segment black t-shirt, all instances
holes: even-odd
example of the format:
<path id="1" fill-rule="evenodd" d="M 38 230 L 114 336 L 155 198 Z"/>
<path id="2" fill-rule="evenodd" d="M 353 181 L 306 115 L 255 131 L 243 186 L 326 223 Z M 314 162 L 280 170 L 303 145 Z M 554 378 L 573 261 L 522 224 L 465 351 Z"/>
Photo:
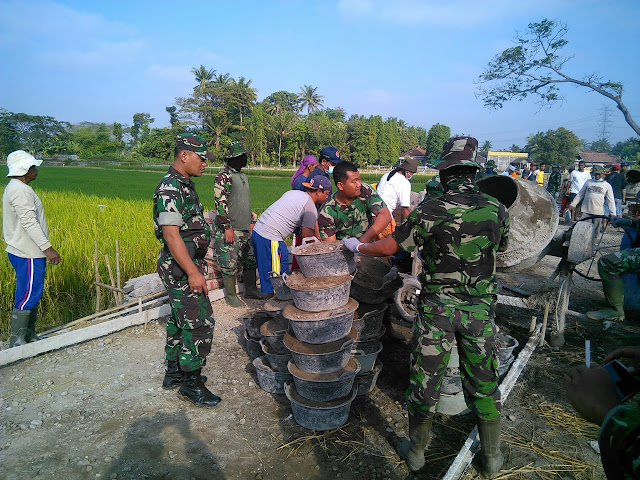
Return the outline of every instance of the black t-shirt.
<path id="1" fill-rule="evenodd" d="M 614 194 L 614 198 L 618 199 L 622 199 L 622 189 L 626 189 L 626 181 L 623 173 L 615 172 L 610 174 L 610 175 L 606 177 L 606 181 L 612 186 Z"/>

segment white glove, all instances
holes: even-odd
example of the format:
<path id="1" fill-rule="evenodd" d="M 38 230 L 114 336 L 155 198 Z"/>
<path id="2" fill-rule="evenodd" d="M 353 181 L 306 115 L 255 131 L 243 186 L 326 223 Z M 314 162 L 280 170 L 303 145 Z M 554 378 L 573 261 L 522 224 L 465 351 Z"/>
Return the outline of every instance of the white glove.
<path id="1" fill-rule="evenodd" d="M 345 247 L 349 250 L 354 253 L 358 253 L 358 247 L 363 244 L 357 238 L 353 237 L 347 237 L 342 240 Z"/>

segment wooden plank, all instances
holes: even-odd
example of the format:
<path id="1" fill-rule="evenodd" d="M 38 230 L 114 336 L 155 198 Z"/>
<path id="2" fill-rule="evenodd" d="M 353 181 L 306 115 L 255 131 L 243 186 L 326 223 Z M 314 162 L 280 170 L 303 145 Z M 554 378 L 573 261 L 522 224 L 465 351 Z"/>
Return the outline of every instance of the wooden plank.
<path id="1" fill-rule="evenodd" d="M 12 363 L 44 353 L 56 350 L 97 338 L 122 330 L 129 327 L 139 325 L 145 323 L 145 320 L 154 319 L 172 314 L 169 304 L 165 304 L 160 306 L 143 312 L 125 316 L 106 322 L 76 330 L 38 341 L 0 351 L 0 366 L 8 365 Z"/>
<path id="2" fill-rule="evenodd" d="M 536 326 L 534 333 L 530 337 L 527 343 L 514 362 L 499 387 L 501 394 L 501 402 L 504 404 L 517 380 L 527 363 L 539 342 L 539 338 L 541 334 L 542 324 Z M 477 426 L 475 426 L 444 477 L 443 480 L 458 480 L 471 462 L 480 444 L 478 434 Z"/>

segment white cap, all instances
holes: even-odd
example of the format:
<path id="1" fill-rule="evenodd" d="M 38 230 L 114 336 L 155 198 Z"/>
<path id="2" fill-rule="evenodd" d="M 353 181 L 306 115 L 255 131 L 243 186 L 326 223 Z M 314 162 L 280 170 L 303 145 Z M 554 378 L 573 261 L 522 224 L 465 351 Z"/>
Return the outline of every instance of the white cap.
<path id="1" fill-rule="evenodd" d="M 32 155 L 22 150 L 18 150 L 11 153 L 7 156 L 7 166 L 9 170 L 7 177 L 19 177 L 24 175 L 27 173 L 31 166 L 41 166 L 42 160 L 37 159 Z"/>

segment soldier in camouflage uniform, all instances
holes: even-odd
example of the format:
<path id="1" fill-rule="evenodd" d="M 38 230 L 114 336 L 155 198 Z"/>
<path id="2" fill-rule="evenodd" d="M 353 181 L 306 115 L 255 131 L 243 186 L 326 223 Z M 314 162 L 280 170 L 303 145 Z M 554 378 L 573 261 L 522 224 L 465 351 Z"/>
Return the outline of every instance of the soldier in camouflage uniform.
<path id="1" fill-rule="evenodd" d="M 225 298 L 231 306 L 238 307 L 246 305 L 236 295 L 235 275 L 239 264 L 243 267 L 244 298 L 267 299 L 256 286 L 256 270 L 257 266 L 251 242 L 251 233 L 254 223 L 251 206 L 248 176 L 241 170 L 247 165 L 247 155 L 241 143 L 235 141 L 227 147 L 226 164 L 220 171 L 216 177 L 214 185 L 216 216 L 214 236 L 217 259 L 217 263 L 221 270 L 226 293 Z"/>
<path id="2" fill-rule="evenodd" d="M 467 404 L 477 417 L 481 446 L 481 471 L 491 475 L 500 469 L 503 459 L 500 449 L 500 393 L 498 389 L 498 367 L 494 305 L 496 300 L 495 262 L 497 252 L 507 250 L 509 222 L 507 209 L 494 198 L 479 192 L 473 181 L 479 165 L 475 162 L 477 139 L 470 137 L 454 137 L 446 142 L 438 166 L 444 191 L 442 196 L 423 202 L 390 237 L 371 244 L 362 244 L 353 238 L 343 240 L 348 249 L 369 255 L 382 256 L 391 254 L 401 247 L 409 251 L 418 248 L 418 255 L 423 263 L 418 315 L 413 328 L 410 376 L 410 384 L 406 394 L 409 417 L 409 441 L 401 441 L 397 450 L 414 472 L 424 466 L 424 452 L 428 444 L 432 421 L 437 409 L 441 384 L 448 364 L 453 343 L 457 342 L 464 394 Z"/>
<path id="3" fill-rule="evenodd" d="M 484 171 L 479 171 L 476 175 L 476 180 L 490 176 L 494 176 L 498 173 L 493 169 L 497 168 L 496 162 L 490 159 L 485 162 L 485 167 Z"/>
<path id="4" fill-rule="evenodd" d="M 427 181 L 425 185 L 426 193 L 425 198 L 422 200 L 425 201 L 441 196 L 444 192 L 440 179 L 439 175 L 435 175 Z"/>
<path id="5" fill-rule="evenodd" d="M 384 202 L 370 185 L 361 182 L 357 167 L 352 162 L 342 161 L 334 168 L 333 176 L 337 191 L 321 208 L 318 218 L 318 224 L 321 240 L 325 241 L 338 240 L 347 237 L 356 237 L 366 244 L 374 239 L 391 221 L 391 215 Z"/>
<path id="6" fill-rule="evenodd" d="M 595 320 L 624 320 L 625 316 L 624 309 L 624 282 L 622 276 L 631 273 L 640 274 L 640 235 L 636 233 L 633 248 L 607 254 L 598 260 L 598 271 L 602 281 L 602 285 L 607 307 L 601 310 L 586 312 L 588 317 Z M 628 210 L 635 216 L 634 220 L 611 216 L 613 225 L 617 227 L 623 226 L 640 231 L 640 207 L 636 205 L 631 205 Z"/>
<path id="7" fill-rule="evenodd" d="M 155 235 L 163 244 L 157 264 L 158 273 L 168 292 L 172 313 L 167 323 L 167 337 L 165 351 L 167 366 L 163 387 L 168 390 L 180 386 L 179 395 L 198 406 L 213 407 L 222 399 L 209 391 L 204 384 L 206 377 L 201 377 L 201 370 L 211 349 L 214 326 L 215 322 L 204 275 L 206 266 L 204 258 L 211 239 L 211 230 L 204 217 L 204 212 L 191 177 L 202 176 L 207 159 L 212 160 L 214 156 L 206 150 L 206 140 L 193 134 L 184 133 L 177 136 L 173 164 L 158 185 L 154 193 L 153 216 Z"/>
<path id="8" fill-rule="evenodd" d="M 562 181 L 562 176 L 560 172 L 560 167 L 557 165 L 553 165 L 551 174 L 548 181 L 547 186 L 547 191 L 552 195 L 555 200 L 557 195 L 560 190 L 560 186 Z"/>
<path id="9" fill-rule="evenodd" d="M 608 372 L 599 365 L 592 364 L 590 368 L 583 365 L 570 369 L 562 382 L 568 398 L 578 413 L 587 420 L 600 425 L 598 437 L 602 463 L 606 476 L 610 480 L 632 480 L 640 478 L 640 409 L 624 404 Z M 630 373 L 637 376 L 640 372 L 640 346 L 626 346 L 617 349 L 604 357 L 603 364 L 623 357 L 633 361 L 634 365 L 627 368 Z"/>

